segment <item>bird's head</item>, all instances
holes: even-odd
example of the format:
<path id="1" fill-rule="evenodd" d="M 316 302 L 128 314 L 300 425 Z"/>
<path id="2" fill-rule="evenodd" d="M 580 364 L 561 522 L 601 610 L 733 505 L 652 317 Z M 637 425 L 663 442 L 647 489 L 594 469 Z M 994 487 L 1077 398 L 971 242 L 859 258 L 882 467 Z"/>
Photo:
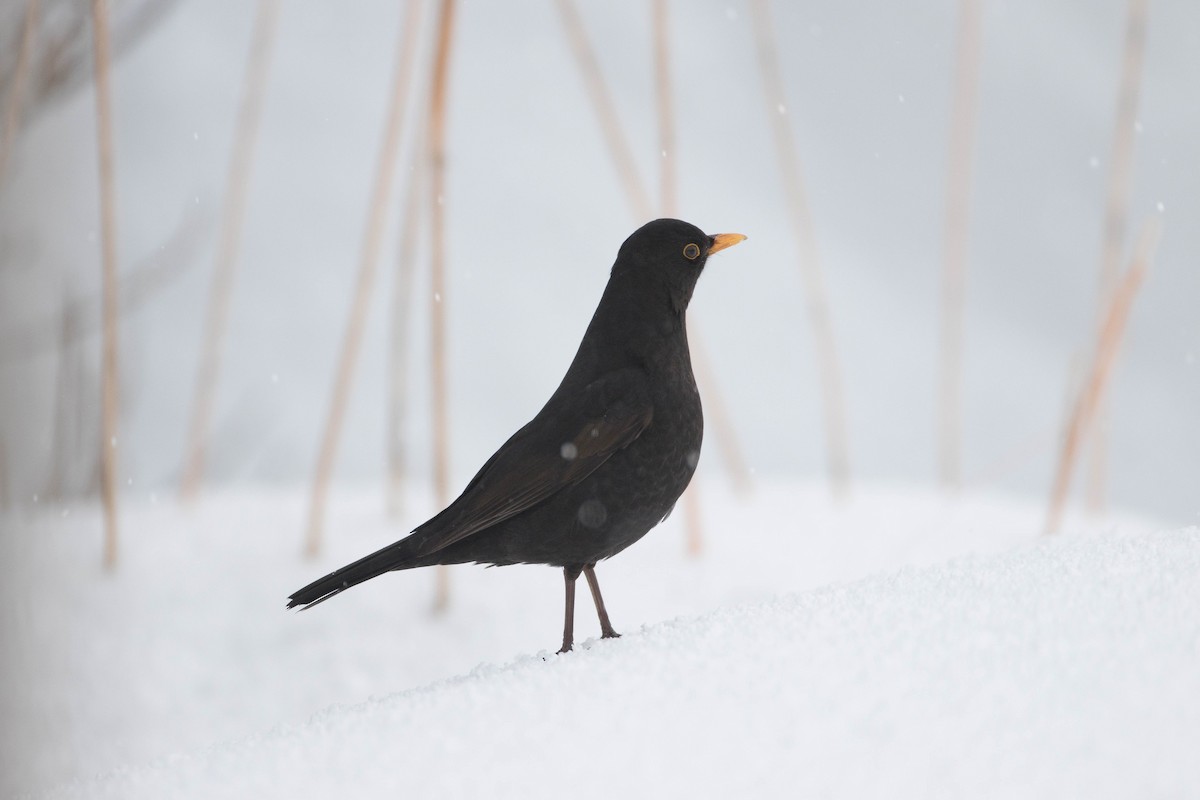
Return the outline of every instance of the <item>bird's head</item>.
<path id="1" fill-rule="evenodd" d="M 664 289 L 676 311 L 683 311 L 689 303 L 696 283 L 710 255 L 743 241 L 746 237 L 740 234 L 706 234 L 696 226 L 680 220 L 664 218 L 647 223 L 630 235 L 622 245 L 612 271 L 612 278 L 638 286 L 648 293 L 657 294 Z"/>

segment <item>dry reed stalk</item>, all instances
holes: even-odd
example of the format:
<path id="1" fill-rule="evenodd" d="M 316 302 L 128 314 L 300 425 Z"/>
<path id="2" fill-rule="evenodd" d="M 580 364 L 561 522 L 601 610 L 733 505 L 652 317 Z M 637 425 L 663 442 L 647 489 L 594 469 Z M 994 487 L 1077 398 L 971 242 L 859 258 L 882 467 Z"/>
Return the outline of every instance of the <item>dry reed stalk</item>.
<path id="1" fill-rule="evenodd" d="M 1071 473 L 1079 451 L 1094 422 L 1097 410 L 1105 395 L 1133 300 L 1150 266 L 1161 231 L 1161 225 L 1157 219 L 1152 219 L 1145 224 L 1141 233 L 1133 263 L 1115 286 L 1097 332 L 1093 360 L 1067 423 L 1050 498 L 1045 529 L 1046 534 L 1056 533 L 1060 525 L 1070 484 Z"/>
<path id="2" fill-rule="evenodd" d="M 315 557 L 320 550 L 328 490 L 368 311 L 380 247 L 384 233 L 396 158 L 420 25 L 420 1 L 410 0 L 397 43 L 397 52 L 384 131 L 377 159 L 357 278 L 332 390 L 329 415 L 326 422 L 314 477 L 307 533 L 304 552 L 307 557 Z"/>
<path id="3" fill-rule="evenodd" d="M 111 63 L 108 6 L 107 0 L 92 0 L 94 67 L 97 113 L 97 138 L 99 162 L 102 257 L 102 313 L 103 323 L 101 413 L 101 489 L 105 526 L 103 561 L 104 568 L 111 571 L 116 566 L 118 551 L 118 507 L 117 487 L 118 453 L 117 449 L 119 400 L 118 327 L 119 313 L 116 238 L 115 180 L 113 146 L 110 73 Z"/>
<path id="4" fill-rule="evenodd" d="M 1103 313 L 1116 281 L 1126 236 L 1137 110 L 1144 57 L 1148 0 L 1129 0 L 1127 16 L 1123 61 L 1114 126 L 1113 147 L 1108 177 L 1097 307 L 1097 316 Z M 1105 402 L 1097 410 L 1096 422 L 1090 434 L 1090 453 L 1086 499 L 1086 507 L 1095 514 L 1103 509 L 1106 496 L 1109 411 Z"/>
<path id="5" fill-rule="evenodd" d="M 27 88 L 25 109 L 46 107 L 77 89 L 86 87 L 93 79 L 94 56 L 88 43 L 92 16 L 89 2 L 39 2 L 43 24 L 39 24 Z M 133 48 L 176 6 L 182 4 L 177 0 L 123 0 L 119 5 L 119 13 L 111 13 L 109 43 L 110 63 L 114 63 Z M 3 5 L 14 6 L 21 0 L 7 0 Z"/>
<path id="6" fill-rule="evenodd" d="M 682 499 L 683 523 L 685 530 L 685 554 L 691 558 L 698 558 L 703 555 L 705 538 L 704 533 L 703 514 L 696 486 L 690 486 L 683 492 Z"/>
<path id="7" fill-rule="evenodd" d="M 941 344 L 941 365 L 938 418 L 939 424 L 939 460 L 941 481 L 944 487 L 955 490 L 961 485 L 962 411 L 962 364 L 965 306 L 965 285 L 968 262 L 969 230 L 969 208 L 972 173 L 972 153 L 976 130 L 982 30 L 982 0 L 959 0 L 959 17 L 946 184 L 946 214 L 943 247 L 943 282 Z"/>
<path id="8" fill-rule="evenodd" d="M 744 495 L 752 489 L 751 474 L 737 436 L 732 425 L 732 419 L 720 391 L 716 391 L 716 382 L 707 349 L 698 329 L 693 328 L 688 337 L 692 340 L 691 354 L 698 383 L 705 387 L 705 399 L 706 415 L 712 424 L 715 439 L 725 461 L 736 493 Z"/>
<path id="9" fill-rule="evenodd" d="M 445 192 L 446 112 L 449 68 L 453 34 L 455 0 L 441 0 L 436 49 L 432 74 L 428 125 L 431 258 L 431 376 L 434 453 L 433 473 L 436 502 L 442 508 L 450 502 L 448 397 L 446 371 L 445 270 Z M 445 566 L 437 568 L 433 608 L 436 613 L 444 610 L 449 604 L 449 572 Z"/>
<path id="10" fill-rule="evenodd" d="M 751 485 L 748 469 L 721 392 L 717 390 L 717 384 L 698 327 L 693 325 L 689 335 L 692 361 L 698 385 L 704 388 L 705 406 L 720 450 L 732 479 L 735 491 L 743 495 L 749 492 Z M 694 557 L 703 554 L 705 540 L 702 513 L 697 487 L 691 485 L 684 493 L 684 519 L 686 550 L 687 554 Z"/>
<path id="11" fill-rule="evenodd" d="M 669 217 L 675 215 L 677 206 L 676 145 L 673 95 L 671 87 L 668 12 L 667 0 L 653 0 L 654 66 L 656 79 L 658 122 L 660 153 L 660 176 L 661 208 L 664 216 Z"/>
<path id="12" fill-rule="evenodd" d="M 392 302 L 392 320 L 389 355 L 388 382 L 388 441 L 387 446 L 388 478 L 386 491 L 388 512 L 394 519 L 400 517 L 403 510 L 403 488 L 405 480 L 405 454 L 402 440 L 408 393 L 407 380 L 408 363 L 407 326 L 412 308 L 413 287 L 419 238 L 424 170 L 424 163 L 427 153 L 423 141 L 417 141 L 413 147 L 413 165 L 409 173 L 401 233 L 399 239 Z"/>
<path id="13" fill-rule="evenodd" d="M 670 218 L 676 214 L 678 192 L 675 125 L 673 94 L 671 90 L 670 69 L 669 30 L 666 0 L 655 0 L 654 11 L 655 49 L 655 66 L 658 103 L 659 141 L 662 158 L 660 181 L 663 215 Z M 728 410 L 718 386 L 698 325 L 693 325 L 690 337 L 691 350 L 698 383 L 704 387 L 704 393 L 715 435 L 736 489 L 740 492 L 748 491 L 750 484 L 749 473 Z M 689 548 L 697 552 L 702 548 L 702 540 L 698 533 Z"/>
<path id="14" fill-rule="evenodd" d="M 0 437 L 0 510 L 7 510 L 10 505 L 10 493 L 8 482 L 7 453 L 3 437 Z"/>
<path id="15" fill-rule="evenodd" d="M 69 366 L 73 321 L 70 315 L 72 305 L 69 296 L 64 296 L 60 312 L 61 317 L 58 352 L 56 362 L 54 411 L 51 426 L 51 453 L 50 474 L 43 495 L 50 500 L 60 499 L 64 494 L 65 475 L 69 458 L 65 444 L 68 414 L 68 398 L 73 395 L 72 376 Z"/>
<path id="16" fill-rule="evenodd" d="M 19 128 L 25 89 L 28 78 L 34 36 L 37 26 L 39 0 L 28 0 L 18 47 L 18 54 L 10 91 L 5 104 L 3 119 L 3 130 L 0 134 L 0 180 L 2 180 Z"/>
<path id="17" fill-rule="evenodd" d="M 649 220 L 653 212 L 653 206 L 639 178 L 632 150 L 622 132 L 610 94 L 601 74 L 596 56 L 587 38 L 583 24 L 573 0 L 556 0 L 571 49 L 583 78 L 627 198 L 639 223 Z"/>
<path id="18" fill-rule="evenodd" d="M 672 217 L 676 214 L 677 193 L 674 113 L 670 74 L 670 56 L 667 0 L 652 0 L 652 23 L 654 43 L 654 61 L 660 157 L 660 210 L 663 217 Z M 684 491 L 682 521 L 685 531 L 685 549 L 688 556 L 699 557 L 704 551 L 704 535 L 703 514 L 697 487 L 691 486 Z M 698 361 L 705 361 L 700 356 L 701 347 L 698 340 L 693 343 Z M 693 325 L 693 338 L 696 338 L 696 331 Z"/>
<path id="19" fill-rule="evenodd" d="M 215 258 L 192 413 L 189 428 L 180 493 L 183 502 L 194 500 L 204 477 L 206 451 L 217 384 L 219 378 L 222 347 L 227 326 L 235 269 L 245 215 L 246 200 L 255 146 L 258 136 L 270 55 L 277 27 L 279 0 L 259 0 L 243 84 L 243 92 L 228 173 L 220 236 Z"/>
<path id="20" fill-rule="evenodd" d="M 781 175 L 791 211 L 790 216 L 800 254 L 799 265 L 812 326 L 822 390 L 828 469 L 835 494 L 843 494 L 849 490 L 849 466 L 846 415 L 840 365 L 837 358 L 828 300 L 800 165 L 789 120 L 783 100 L 785 94 L 777 50 L 774 44 L 767 0 L 753 0 L 751 7 L 766 104 L 781 169 Z"/>

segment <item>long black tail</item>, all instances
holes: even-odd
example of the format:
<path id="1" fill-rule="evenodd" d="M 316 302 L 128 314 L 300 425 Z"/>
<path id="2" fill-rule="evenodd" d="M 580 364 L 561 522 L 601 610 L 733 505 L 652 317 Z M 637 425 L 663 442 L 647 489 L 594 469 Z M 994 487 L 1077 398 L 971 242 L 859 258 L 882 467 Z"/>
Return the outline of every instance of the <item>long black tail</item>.
<path id="1" fill-rule="evenodd" d="M 401 540 L 337 570 L 313 582 L 292 594 L 287 605 L 289 609 L 299 606 L 312 607 L 349 588 L 390 571 L 424 565 L 419 559 L 414 558 L 413 545 L 405 540 Z"/>

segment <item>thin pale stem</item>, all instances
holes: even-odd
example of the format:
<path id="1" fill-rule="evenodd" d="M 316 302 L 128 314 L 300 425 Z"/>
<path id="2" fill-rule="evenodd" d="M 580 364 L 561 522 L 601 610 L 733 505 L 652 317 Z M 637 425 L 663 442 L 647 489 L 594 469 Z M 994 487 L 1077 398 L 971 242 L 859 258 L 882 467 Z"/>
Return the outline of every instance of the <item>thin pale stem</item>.
<path id="1" fill-rule="evenodd" d="M 226 331 L 254 152 L 260 126 L 269 61 L 277 27 L 279 0 L 259 0 L 243 84 L 243 92 L 226 183 L 226 195 L 213 271 L 200 359 L 180 492 L 184 502 L 194 500 L 204 477 L 208 436 L 220 370 L 222 347 Z"/>
<path id="2" fill-rule="evenodd" d="M 107 0 L 93 0 L 93 41 L 99 159 L 102 256 L 102 316 L 103 322 L 101 412 L 101 488 L 105 525 L 103 564 L 106 570 L 115 570 L 118 556 L 118 425 L 119 403 L 118 323 L 119 319 L 115 179 L 110 73 L 111 63 L 109 24 L 109 9 Z"/>
<path id="3" fill-rule="evenodd" d="M 946 190 L 946 213 L 943 246 L 943 283 L 941 339 L 941 364 L 938 417 L 939 427 L 939 461 L 941 481 L 945 488 L 956 489 L 961 485 L 962 411 L 962 371 L 966 282 L 969 242 L 969 207 L 972 176 L 972 154 L 976 128 L 982 32 L 982 0 L 960 0 L 958 38 L 951 117 Z"/>
<path id="4" fill-rule="evenodd" d="M 1136 117 L 1144 58 L 1148 0 L 1129 0 L 1126 27 L 1123 62 L 1114 121 L 1114 138 L 1108 178 L 1097 304 L 1097 317 L 1103 314 L 1114 290 L 1126 236 L 1135 138 Z M 1091 444 L 1086 499 L 1087 510 L 1096 513 L 1103 509 L 1107 488 L 1108 437 L 1110 413 L 1106 402 L 1102 401 L 1096 412 L 1096 421 L 1089 436 Z"/>
<path id="5" fill-rule="evenodd" d="M 675 161 L 675 131 L 672 86 L 670 72 L 670 44 L 667 0 L 652 0 L 652 22 L 654 45 L 654 64 L 659 142 L 660 213 L 664 217 L 673 217 L 676 213 L 677 195 Z M 694 484 L 684 491 L 682 499 L 682 523 L 684 527 L 686 553 L 697 558 L 704 550 L 704 535 L 703 512 L 697 488 Z M 700 347 L 697 332 L 693 325 L 691 349 L 699 351 Z M 698 376 L 697 381 L 703 385 L 704 381 Z M 593 578 L 589 574 L 589 585 Z"/>
<path id="6" fill-rule="evenodd" d="M 18 54 L 9 93 L 5 103 L 3 118 L 3 130 L 0 134 L 0 179 L 2 181 L 21 122 L 25 92 L 29 74 L 29 68 L 39 13 L 39 0 L 28 0 L 18 47 Z"/>
<path id="7" fill-rule="evenodd" d="M 362 339 L 384 230 L 410 80 L 413 70 L 416 39 L 419 28 L 420 3 L 410 2 L 397 44 L 397 55 L 391 84 L 390 101 L 376 166 L 357 279 L 333 386 L 331 402 L 315 473 L 305 549 L 306 556 L 315 557 L 320 549 L 328 489 Z"/>
<path id="8" fill-rule="evenodd" d="M 1067 423 L 1051 493 L 1045 528 L 1046 535 L 1056 533 L 1060 527 L 1073 469 L 1078 453 L 1094 422 L 1096 411 L 1105 395 L 1132 304 L 1150 266 L 1161 230 L 1158 220 L 1152 220 L 1143 227 L 1133 264 L 1114 288 L 1110 302 L 1097 332 L 1093 360 L 1086 380 Z"/>
<path id="9" fill-rule="evenodd" d="M 573 0 L 556 0 L 571 49 L 584 81 L 627 198 L 639 222 L 650 219 L 653 207 L 648 194 L 640 181 L 632 149 L 619 124 L 614 104 L 599 68 L 598 60 L 588 40 L 583 24 Z"/>
<path id="10" fill-rule="evenodd" d="M 69 412 L 69 397 L 73 396 L 72 374 L 69 355 L 71 347 L 70 340 L 73 323 L 69 315 L 72 305 L 69 297 L 64 297 L 61 309 L 60 340 L 55 369 L 55 389 L 54 412 L 52 420 L 50 473 L 44 496 L 53 501 L 63 497 L 65 490 L 65 475 L 70 458 L 66 446 Z"/>
<path id="11" fill-rule="evenodd" d="M 670 65 L 670 33 L 667 0 L 654 0 L 653 11 L 655 81 L 657 94 L 660 170 L 661 213 L 665 217 L 675 217 L 678 195 L 676 129 Z M 741 491 L 750 484 L 736 435 L 697 325 L 693 324 L 689 336 L 691 353 L 698 383 L 702 390 L 719 446 L 736 487 Z M 697 489 L 694 485 L 685 492 L 682 511 L 687 554 L 698 557 L 704 549 L 703 511 Z"/>
<path id="12" fill-rule="evenodd" d="M 0 436 L 0 510 L 7 510 L 11 502 L 8 481 L 8 475 L 7 454 L 3 438 Z"/>
<path id="13" fill-rule="evenodd" d="M 767 110 L 774 139 L 793 229 L 800 255 L 799 263 L 815 345 L 822 392 L 829 475 L 835 493 L 844 494 L 849 489 L 849 464 L 846 415 L 840 364 L 836 354 L 833 329 L 823 274 L 800 164 L 784 99 L 785 93 L 766 0 L 753 0 L 751 7 Z"/>
<path id="14" fill-rule="evenodd" d="M 664 217 L 673 217 L 677 212 L 676 143 L 673 95 L 671 82 L 668 13 L 667 0 L 653 0 L 654 57 L 657 97 L 658 124 L 660 152 L 660 183 L 661 209 Z"/>
<path id="15" fill-rule="evenodd" d="M 446 361 L 445 273 L 446 269 L 445 206 L 446 109 L 455 13 L 455 0 L 442 0 L 439 15 L 437 41 L 431 84 L 428 143 L 429 147 L 431 277 L 431 380 L 434 452 L 433 470 L 435 497 L 439 506 L 446 506 L 450 501 L 448 396 Z M 445 567 L 439 567 L 436 573 L 434 612 L 445 610 L 449 602 L 449 573 Z"/>
<path id="16" fill-rule="evenodd" d="M 703 513 L 695 486 L 690 484 L 681 497 L 684 529 L 685 533 L 685 552 L 690 557 L 696 558 L 702 555 L 704 551 L 705 541 L 703 518 Z"/>
<path id="17" fill-rule="evenodd" d="M 742 494 L 748 493 L 752 485 L 749 469 L 723 394 L 719 389 L 704 340 L 697 326 L 693 325 L 689 330 L 689 346 L 697 382 L 702 387 L 706 418 L 711 421 L 715 439 L 723 457 L 735 490 Z"/>
<path id="18" fill-rule="evenodd" d="M 413 163 L 408 176 L 402 227 L 399 240 L 392 301 L 392 324 L 389 355 L 389 384 L 387 461 L 388 465 L 387 506 L 390 515 L 395 519 L 402 514 L 405 473 L 405 451 L 403 435 L 408 393 L 407 378 L 408 364 L 407 327 L 412 310 L 413 289 L 421 216 L 423 183 L 427 153 L 422 142 L 417 142 L 413 149 Z"/>

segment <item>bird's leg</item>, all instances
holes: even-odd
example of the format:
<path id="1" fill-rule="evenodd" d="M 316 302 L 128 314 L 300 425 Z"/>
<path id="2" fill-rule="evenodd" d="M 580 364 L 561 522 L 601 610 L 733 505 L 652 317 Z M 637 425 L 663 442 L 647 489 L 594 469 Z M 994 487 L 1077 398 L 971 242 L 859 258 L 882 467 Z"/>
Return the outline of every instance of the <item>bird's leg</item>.
<path id="1" fill-rule="evenodd" d="M 594 564 L 584 565 L 583 571 L 588 583 L 600 622 L 602 633 L 602 638 L 619 638 L 620 636 L 612 627 L 603 601 L 594 568 Z"/>
<path id="2" fill-rule="evenodd" d="M 582 567 L 575 565 L 563 567 L 565 586 L 565 615 L 562 647 L 557 654 L 571 652 L 573 645 L 573 631 L 575 584 Z"/>

